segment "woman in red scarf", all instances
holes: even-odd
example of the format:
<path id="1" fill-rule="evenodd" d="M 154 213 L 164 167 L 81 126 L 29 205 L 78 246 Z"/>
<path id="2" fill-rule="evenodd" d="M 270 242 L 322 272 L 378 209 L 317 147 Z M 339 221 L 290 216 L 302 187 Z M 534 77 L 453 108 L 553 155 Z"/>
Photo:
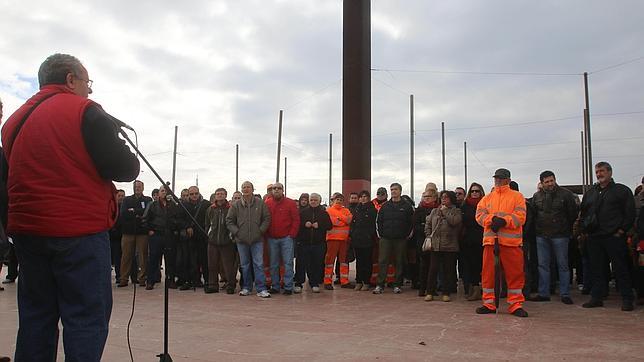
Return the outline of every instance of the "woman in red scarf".
<path id="1" fill-rule="evenodd" d="M 480 284 L 481 280 L 482 260 L 482 244 L 483 228 L 475 221 L 475 216 L 477 205 L 485 194 L 482 186 L 477 183 L 472 183 L 469 189 L 465 200 L 461 207 L 463 214 L 463 236 L 461 240 L 459 262 L 463 263 L 463 282 L 465 286 L 465 290 L 469 292 L 465 296 L 468 301 L 481 300 L 481 289 Z"/>

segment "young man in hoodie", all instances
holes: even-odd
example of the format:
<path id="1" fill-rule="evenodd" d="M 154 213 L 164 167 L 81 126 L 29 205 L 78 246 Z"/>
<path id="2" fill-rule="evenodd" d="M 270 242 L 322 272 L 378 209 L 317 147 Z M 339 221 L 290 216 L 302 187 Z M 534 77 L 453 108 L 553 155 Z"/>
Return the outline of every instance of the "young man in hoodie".
<path id="1" fill-rule="evenodd" d="M 272 283 L 271 294 L 279 294 L 280 290 L 280 261 L 284 266 L 284 295 L 293 295 L 294 258 L 294 240 L 298 233 L 300 220 L 296 202 L 284 195 L 284 186 L 277 181 L 273 186 L 271 198 L 267 198 L 265 202 L 271 214 L 271 222 L 267 233 L 270 252 L 270 270 Z"/>
<path id="2" fill-rule="evenodd" d="M 236 283 L 235 252 L 235 247 L 230 237 L 230 233 L 226 225 L 226 218 L 230 205 L 226 198 L 228 192 L 223 188 L 218 188 L 214 194 L 214 201 L 210 207 L 206 210 L 205 229 L 208 234 L 208 244 L 207 248 L 208 258 L 208 270 L 209 272 L 208 283 L 205 289 L 205 293 L 217 293 L 219 290 L 218 272 L 223 267 L 224 275 L 226 282 L 226 294 L 234 294 Z"/>

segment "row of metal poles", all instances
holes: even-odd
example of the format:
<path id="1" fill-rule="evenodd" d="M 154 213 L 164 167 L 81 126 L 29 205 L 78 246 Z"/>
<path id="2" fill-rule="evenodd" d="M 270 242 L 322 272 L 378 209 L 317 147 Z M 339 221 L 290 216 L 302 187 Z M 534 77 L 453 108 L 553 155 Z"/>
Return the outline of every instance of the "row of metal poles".
<path id="1" fill-rule="evenodd" d="M 584 72 L 584 85 L 585 107 L 583 114 L 583 131 L 581 131 L 581 151 L 582 173 L 582 188 L 584 192 L 592 185 L 593 175 L 593 169 L 589 104 L 588 83 L 588 73 Z M 410 190 L 410 197 L 414 198 L 414 160 L 415 156 L 414 115 L 414 95 L 410 95 Z M 280 183 L 280 170 L 283 116 L 283 110 L 279 110 L 276 176 L 275 181 Z M 442 179 L 442 189 L 446 189 L 446 163 L 445 140 L 445 123 L 441 121 Z M 329 137 L 328 195 L 330 201 L 332 193 L 332 173 L 333 151 L 333 134 L 330 132 Z M 173 158 L 172 181 L 173 189 L 175 184 L 176 170 L 177 140 L 178 126 L 175 126 L 175 133 Z M 235 190 L 239 190 L 239 144 L 236 144 L 235 171 Z M 463 144 L 464 152 L 464 185 L 466 188 L 468 184 L 467 155 L 467 143 L 465 140 Z M 287 185 L 287 157 L 284 157 L 284 181 L 283 183 L 285 194 Z"/>

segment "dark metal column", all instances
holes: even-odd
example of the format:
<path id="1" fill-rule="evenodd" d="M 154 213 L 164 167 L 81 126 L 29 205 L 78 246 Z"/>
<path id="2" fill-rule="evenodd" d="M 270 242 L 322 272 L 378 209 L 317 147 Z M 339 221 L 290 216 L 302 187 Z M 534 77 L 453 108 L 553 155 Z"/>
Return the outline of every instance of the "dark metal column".
<path id="1" fill-rule="evenodd" d="M 342 127 L 342 188 L 343 194 L 371 189 L 371 84 L 370 79 L 371 57 L 370 16 L 370 0 L 344 0 L 343 5 L 343 72 Z"/>

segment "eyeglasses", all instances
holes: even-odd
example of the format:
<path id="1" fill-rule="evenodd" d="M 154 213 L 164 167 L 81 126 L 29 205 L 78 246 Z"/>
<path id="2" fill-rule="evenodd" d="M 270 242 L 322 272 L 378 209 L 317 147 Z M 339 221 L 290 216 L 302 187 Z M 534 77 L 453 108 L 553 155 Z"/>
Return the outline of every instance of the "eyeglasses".
<path id="1" fill-rule="evenodd" d="M 79 76 L 77 76 L 75 75 L 77 79 L 81 80 L 85 82 L 86 82 L 87 86 L 87 87 L 91 89 L 93 84 L 93 80 L 89 79 L 84 79 Z"/>
<path id="2" fill-rule="evenodd" d="M 481 190 L 478 190 L 475 189 L 471 190 L 471 193 L 481 193 Z"/>
<path id="3" fill-rule="evenodd" d="M 189 193 L 189 196 L 199 195 L 199 193 Z"/>

